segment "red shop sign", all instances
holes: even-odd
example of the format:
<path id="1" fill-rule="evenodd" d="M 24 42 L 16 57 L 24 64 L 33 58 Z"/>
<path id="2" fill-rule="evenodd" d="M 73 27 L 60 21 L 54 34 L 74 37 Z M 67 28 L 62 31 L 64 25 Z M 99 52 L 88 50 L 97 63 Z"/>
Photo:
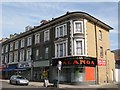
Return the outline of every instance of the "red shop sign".
<path id="1" fill-rule="evenodd" d="M 98 60 L 98 66 L 106 66 L 106 61 L 104 60 Z"/>

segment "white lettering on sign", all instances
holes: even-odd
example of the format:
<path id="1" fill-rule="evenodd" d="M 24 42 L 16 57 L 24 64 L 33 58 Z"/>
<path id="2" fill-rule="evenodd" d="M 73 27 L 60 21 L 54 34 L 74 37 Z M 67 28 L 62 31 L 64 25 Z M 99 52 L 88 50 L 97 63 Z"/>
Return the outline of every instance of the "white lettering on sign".
<path id="1" fill-rule="evenodd" d="M 31 67 L 31 63 L 30 62 L 28 63 L 22 63 L 18 64 L 18 68 L 30 68 Z"/>

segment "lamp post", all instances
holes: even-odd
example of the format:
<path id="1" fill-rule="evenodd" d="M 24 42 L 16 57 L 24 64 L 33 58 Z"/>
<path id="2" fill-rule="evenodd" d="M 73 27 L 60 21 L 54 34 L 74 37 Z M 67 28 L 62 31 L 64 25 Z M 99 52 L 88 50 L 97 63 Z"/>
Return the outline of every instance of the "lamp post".
<path id="1" fill-rule="evenodd" d="M 105 51 L 106 59 L 106 79 L 108 84 L 108 66 L 109 68 L 108 64 L 109 65 L 107 53 L 110 49 L 106 49 Z"/>
<path id="2" fill-rule="evenodd" d="M 33 79 L 33 55 L 31 55 L 31 82 Z"/>
<path id="3" fill-rule="evenodd" d="M 60 62 L 59 60 L 57 65 L 58 71 L 58 81 L 57 86 L 59 89 L 59 83 L 60 79 L 59 81 L 60 72 L 62 64 L 61 60 Z"/>

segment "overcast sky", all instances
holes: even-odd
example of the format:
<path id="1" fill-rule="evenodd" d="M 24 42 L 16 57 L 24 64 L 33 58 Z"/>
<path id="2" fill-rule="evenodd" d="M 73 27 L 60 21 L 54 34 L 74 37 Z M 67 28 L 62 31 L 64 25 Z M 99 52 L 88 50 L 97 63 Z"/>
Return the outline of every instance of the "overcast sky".
<path id="1" fill-rule="evenodd" d="M 38 2 L 35 0 L 33 0 L 37 2 L 8 2 L 5 0 L 6 2 L 4 2 L 0 3 L 0 5 L 2 9 L 1 15 L 2 21 L 0 21 L 0 28 L 2 28 L 0 32 L 3 34 L 0 34 L 0 38 L 5 37 L 9 37 L 10 34 L 18 33 L 26 31 L 25 30 L 24 28 L 28 25 L 35 26 L 39 25 L 41 20 L 46 19 L 46 20 L 50 20 L 53 18 L 63 15 L 68 11 L 81 11 L 86 12 L 93 16 L 109 25 L 114 28 L 111 32 L 110 30 L 111 49 L 113 50 L 118 48 L 118 3 L 116 2 L 76 2 L 67 2 L 69 1 L 65 2 Z M 114 0 L 116 1 L 118 0 Z M 15 0 L 12 0 L 13 1 Z"/>

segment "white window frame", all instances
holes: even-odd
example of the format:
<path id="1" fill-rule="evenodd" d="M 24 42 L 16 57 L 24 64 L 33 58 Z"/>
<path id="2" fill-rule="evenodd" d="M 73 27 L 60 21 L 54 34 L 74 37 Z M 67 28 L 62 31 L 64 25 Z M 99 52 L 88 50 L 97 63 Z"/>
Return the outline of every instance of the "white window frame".
<path id="1" fill-rule="evenodd" d="M 58 57 L 66 57 L 67 55 L 67 51 L 68 45 L 66 44 L 68 44 L 67 40 L 62 42 L 56 43 L 55 44 L 55 55 L 56 59 Z M 60 56 L 60 44 L 63 44 L 63 56 Z M 65 52 L 65 48 L 66 46 L 66 50 Z M 64 45 L 65 44 L 67 45 Z M 65 54 L 66 54 L 66 55 L 65 56 Z"/>
<path id="2" fill-rule="evenodd" d="M 26 59 L 27 61 L 31 61 L 32 49 L 30 48 L 26 50 Z M 27 53 L 30 52 L 30 54 Z"/>
<path id="3" fill-rule="evenodd" d="M 2 46 L 2 53 L 4 53 L 4 46 Z"/>
<path id="4" fill-rule="evenodd" d="M 3 64 L 4 59 L 4 55 L 1 55 L 1 61 Z"/>
<path id="5" fill-rule="evenodd" d="M 45 59 L 49 59 L 49 47 L 46 47 L 45 50 Z M 47 56 L 46 57 L 46 55 L 47 55 Z"/>
<path id="6" fill-rule="evenodd" d="M 5 52 L 8 52 L 8 45 L 6 45 L 5 48 Z"/>
<path id="7" fill-rule="evenodd" d="M 83 56 L 81 55 L 85 55 L 85 51 L 83 50 L 85 50 L 84 39 L 74 39 L 74 46 L 75 44 L 74 49 L 76 57 L 77 56 L 79 56 L 77 53 L 76 46 L 77 48 L 76 43 L 78 41 L 82 41 L 82 51 L 84 53 L 79 55 Z"/>
<path id="8" fill-rule="evenodd" d="M 47 41 L 49 41 L 50 36 L 49 38 L 50 35 L 49 30 L 45 30 L 47 31 L 44 31 L 44 42 Z M 47 33 L 47 34 L 46 35 L 46 33 Z"/>
<path id="9" fill-rule="evenodd" d="M 14 50 L 13 49 L 13 47 L 14 43 L 12 41 L 10 44 L 10 51 Z"/>
<path id="10" fill-rule="evenodd" d="M 83 21 L 74 21 L 74 33 L 83 33 Z M 81 28 L 82 31 L 81 32 L 77 32 L 76 29 L 76 23 L 81 23 L 82 27 Z"/>
<path id="11" fill-rule="evenodd" d="M 8 63 L 8 54 L 6 54 L 5 57 L 5 63 Z M 9 62 L 10 62 L 10 61 L 9 60 Z"/>
<path id="12" fill-rule="evenodd" d="M 11 53 L 13 52 L 9 53 L 9 62 L 12 63 L 14 62 L 13 53 Z"/>
<path id="13" fill-rule="evenodd" d="M 35 44 L 36 44 L 40 43 L 40 34 L 38 33 L 36 34 L 35 35 Z"/>
<path id="14" fill-rule="evenodd" d="M 14 54 L 14 62 L 18 62 L 18 51 L 15 51 Z"/>
<path id="15" fill-rule="evenodd" d="M 24 54 L 25 56 L 25 52 L 26 51 L 22 50 L 20 52 L 20 62 L 23 62 L 25 59 Z"/>
<path id="16" fill-rule="evenodd" d="M 18 41 L 15 41 L 15 49 L 18 49 L 18 43 L 19 45 Z"/>
<path id="17" fill-rule="evenodd" d="M 22 49 L 25 45 L 25 39 L 21 39 L 20 42 L 22 43 L 20 45 Z"/>
<path id="18" fill-rule="evenodd" d="M 32 44 L 32 36 L 28 36 L 30 37 L 27 37 L 27 46 L 33 45 Z"/>
<path id="19" fill-rule="evenodd" d="M 39 60 L 39 49 L 36 49 L 36 56 L 35 54 L 36 58 L 35 56 L 36 60 Z"/>
<path id="20" fill-rule="evenodd" d="M 56 27 L 55 28 L 55 37 L 57 38 L 62 37 L 66 35 L 67 35 L 67 24 L 64 24 L 60 25 Z M 63 27 L 63 35 L 60 35 L 60 27 Z"/>

